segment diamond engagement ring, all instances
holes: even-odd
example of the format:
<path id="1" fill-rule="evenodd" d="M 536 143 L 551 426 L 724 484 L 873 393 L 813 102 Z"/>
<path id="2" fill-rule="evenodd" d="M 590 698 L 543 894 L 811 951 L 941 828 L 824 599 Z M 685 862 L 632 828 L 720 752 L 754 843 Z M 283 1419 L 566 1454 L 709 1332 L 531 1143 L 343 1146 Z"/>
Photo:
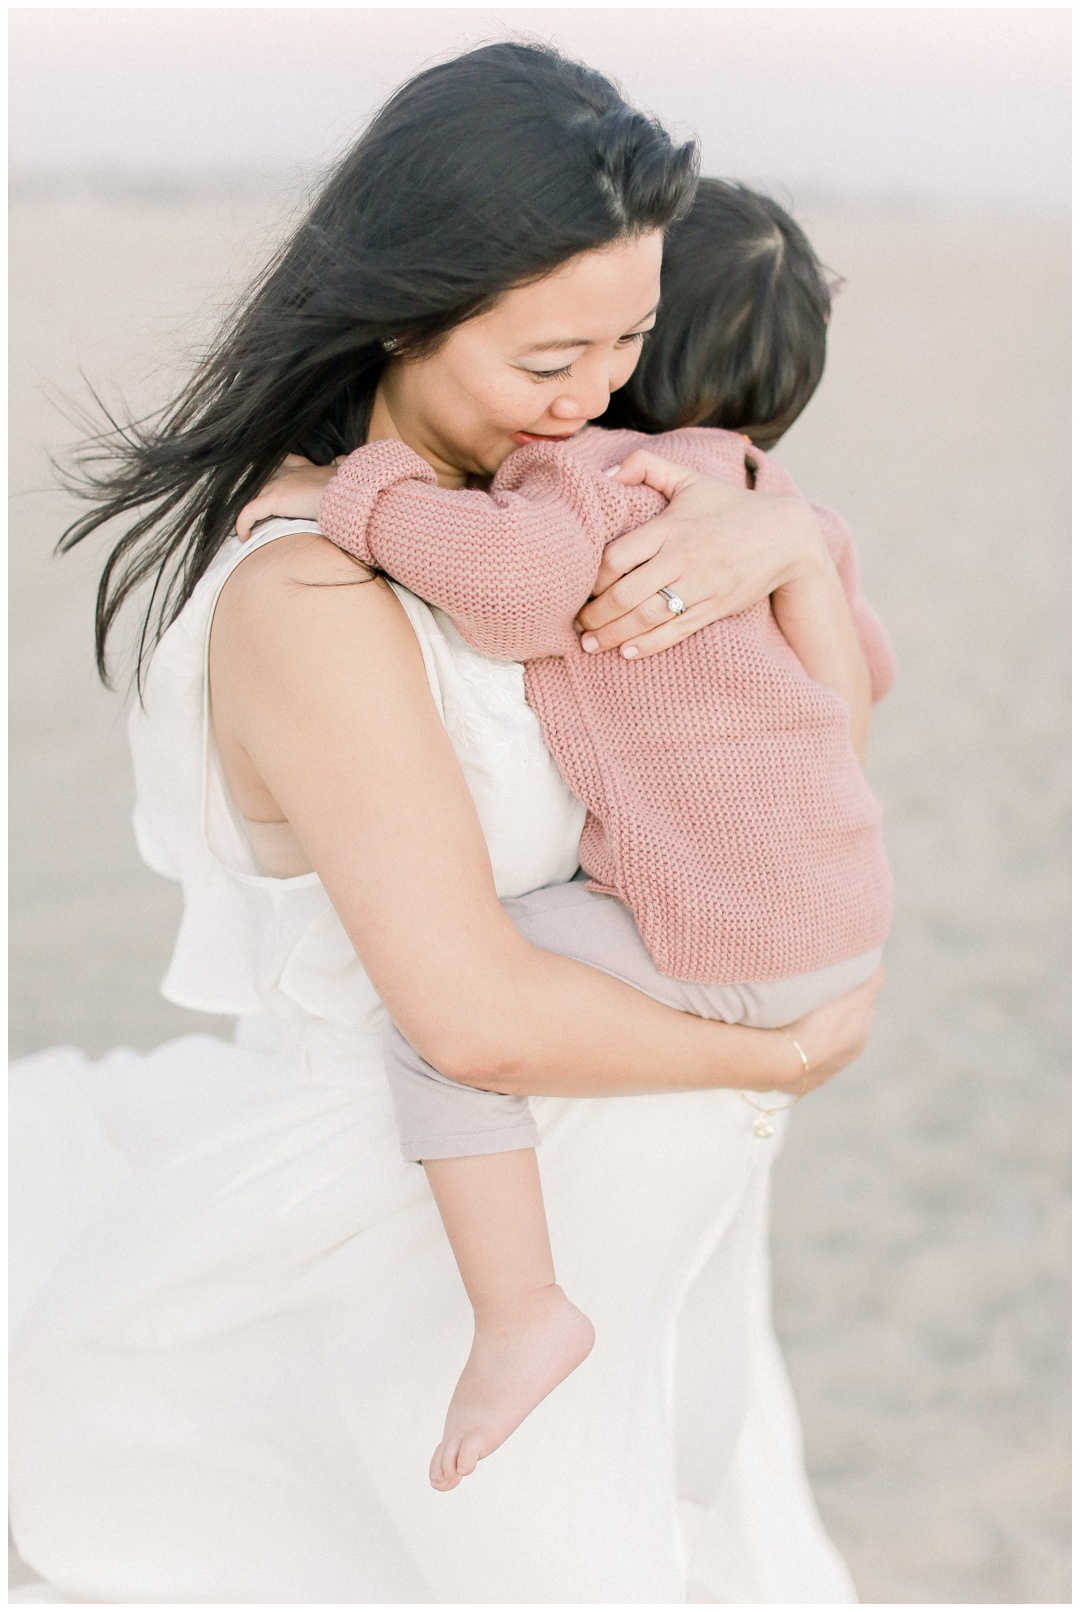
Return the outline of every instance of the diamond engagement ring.
<path id="1" fill-rule="evenodd" d="M 674 615 L 681 615 L 687 608 L 680 596 L 670 588 L 663 587 L 658 590 L 659 594 L 665 598 L 669 611 Z"/>

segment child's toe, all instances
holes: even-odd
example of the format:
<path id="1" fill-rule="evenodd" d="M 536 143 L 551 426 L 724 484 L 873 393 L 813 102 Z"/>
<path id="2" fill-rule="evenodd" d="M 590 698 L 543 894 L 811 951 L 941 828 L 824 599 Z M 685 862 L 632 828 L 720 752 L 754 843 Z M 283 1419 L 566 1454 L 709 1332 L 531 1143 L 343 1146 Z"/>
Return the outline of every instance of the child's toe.
<path id="1" fill-rule="evenodd" d="M 432 1460 L 429 1476 L 432 1486 L 441 1491 L 445 1491 L 456 1487 L 460 1479 L 457 1467 L 457 1457 L 460 1441 L 457 1437 L 451 1437 L 444 1440 L 437 1449 Z"/>
<path id="2" fill-rule="evenodd" d="M 456 1472 L 461 1477 L 469 1475 L 473 1472 L 484 1453 L 483 1439 L 481 1433 L 475 1432 L 469 1434 L 462 1438 L 456 1461 Z"/>

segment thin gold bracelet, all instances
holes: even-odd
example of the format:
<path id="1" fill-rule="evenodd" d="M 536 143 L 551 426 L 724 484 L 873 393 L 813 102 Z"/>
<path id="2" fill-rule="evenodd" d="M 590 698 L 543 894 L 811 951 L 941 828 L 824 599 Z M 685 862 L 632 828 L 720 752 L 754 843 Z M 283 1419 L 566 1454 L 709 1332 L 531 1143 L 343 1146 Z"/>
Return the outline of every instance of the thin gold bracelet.
<path id="1" fill-rule="evenodd" d="M 768 1107 L 757 1103 L 744 1090 L 738 1093 L 760 1115 L 753 1127 L 754 1134 L 760 1138 L 766 1139 L 774 1134 L 775 1127 L 769 1123 L 771 1116 L 775 1114 L 788 1111 L 796 1105 L 806 1093 L 810 1070 L 809 1060 L 801 1044 L 786 1030 L 780 1028 L 779 1032 L 787 1038 L 795 1048 L 801 1060 L 803 1071 L 801 1087 L 797 1095 L 787 1104 Z"/>

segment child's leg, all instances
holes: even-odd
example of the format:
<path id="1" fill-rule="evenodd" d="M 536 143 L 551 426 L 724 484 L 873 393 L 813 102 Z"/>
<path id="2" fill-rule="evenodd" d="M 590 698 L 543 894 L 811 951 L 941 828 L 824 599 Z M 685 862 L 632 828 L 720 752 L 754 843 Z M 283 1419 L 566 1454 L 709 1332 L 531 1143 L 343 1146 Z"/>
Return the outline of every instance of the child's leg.
<path id="1" fill-rule="evenodd" d="M 434 1487 L 447 1491 L 475 1469 L 589 1353 L 594 1337 L 592 1325 L 556 1284 L 535 1151 L 529 1148 L 508 1152 L 426 1161 L 426 1171 L 475 1315 L 474 1345 L 449 1405 L 443 1438 L 431 1462 L 430 1478 Z"/>
<path id="2" fill-rule="evenodd" d="M 434 1487 L 450 1490 L 505 1438 L 585 1358 L 593 1344 L 593 1326 L 556 1285 L 535 1152 L 538 1136 L 527 1100 L 469 1088 L 445 1077 L 422 1059 L 389 1020 L 384 1031 L 384 1056 L 405 1158 L 423 1161 L 475 1315 L 474 1343 L 449 1407 L 443 1438 L 433 1458 L 430 1475 Z M 509 917 L 533 944 L 592 964 L 680 1007 L 679 984 L 659 976 L 627 910 L 611 897 L 595 896 L 577 881 L 504 902 Z"/>
<path id="3" fill-rule="evenodd" d="M 442 1075 L 420 1057 L 389 1020 L 383 1038 L 384 1059 L 405 1159 L 423 1162 L 474 1313 L 474 1343 L 448 1409 L 443 1436 L 430 1464 L 430 1480 L 437 1489 L 450 1490 L 508 1437 L 526 1416 L 586 1357 L 593 1343 L 593 1327 L 556 1284 L 535 1151 L 539 1136 L 526 1099 L 469 1088 Z"/>
<path id="4" fill-rule="evenodd" d="M 475 1089 L 445 1076 L 425 1061 L 413 1048 L 389 1018 L 383 1028 L 383 1060 L 394 1107 L 402 1156 L 412 1162 L 461 1158 L 538 1147 L 540 1138 L 526 1098 Z"/>
<path id="5" fill-rule="evenodd" d="M 432 1458 L 429 1477 L 436 1489 L 451 1490 L 508 1437 L 527 1415 L 585 1358 L 593 1344 L 593 1327 L 556 1284 L 535 1151 L 539 1136 L 527 1100 L 463 1086 L 426 1064 L 389 1020 L 384 1031 L 384 1057 L 404 1158 L 423 1162 L 474 1313 L 474 1343 L 450 1403 L 441 1441 Z"/>

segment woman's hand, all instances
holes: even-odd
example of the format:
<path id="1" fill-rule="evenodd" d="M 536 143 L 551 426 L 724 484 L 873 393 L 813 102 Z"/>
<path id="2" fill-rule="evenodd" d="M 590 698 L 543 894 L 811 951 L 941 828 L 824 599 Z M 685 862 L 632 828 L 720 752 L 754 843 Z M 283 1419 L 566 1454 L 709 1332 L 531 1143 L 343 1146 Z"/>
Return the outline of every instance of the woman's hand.
<path id="1" fill-rule="evenodd" d="M 289 454 L 258 495 L 241 510 L 236 522 L 236 532 L 241 541 L 247 541 L 254 525 L 262 520 L 273 517 L 317 520 L 324 489 L 336 472 L 338 461 L 326 466 L 317 466 L 299 454 Z"/>
<path id="2" fill-rule="evenodd" d="M 866 1046 L 872 1027 L 875 999 L 886 975 L 880 965 L 867 981 L 836 1000 L 805 1015 L 786 1028 L 806 1053 L 810 1071 L 807 1078 L 796 1050 L 785 1036 L 773 1031 L 784 1046 L 777 1051 L 784 1070 L 772 1089 L 797 1096 L 821 1086 L 860 1055 Z"/>
<path id="3" fill-rule="evenodd" d="M 676 465 L 644 450 L 634 450 L 613 475 L 623 485 L 646 484 L 671 500 L 667 511 L 607 545 L 591 599 L 578 616 L 585 651 L 620 648 L 626 658 L 643 657 L 660 652 L 716 620 L 742 611 L 821 564 L 829 557 L 813 511 L 799 499 L 754 492 Z M 687 605 L 684 613 L 674 616 L 658 590 L 669 586 Z"/>

